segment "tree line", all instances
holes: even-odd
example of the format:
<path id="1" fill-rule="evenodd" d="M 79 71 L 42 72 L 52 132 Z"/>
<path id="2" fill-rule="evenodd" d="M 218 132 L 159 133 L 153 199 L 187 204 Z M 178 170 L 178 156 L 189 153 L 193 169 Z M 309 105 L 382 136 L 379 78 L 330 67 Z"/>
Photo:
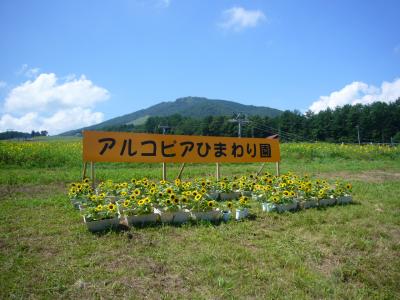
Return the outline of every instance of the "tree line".
<path id="1" fill-rule="evenodd" d="M 274 118 L 255 116 L 248 117 L 242 128 L 242 137 L 265 137 L 278 134 L 283 141 L 318 141 L 351 143 L 358 142 L 358 135 L 361 142 L 387 143 L 394 142 L 400 142 L 400 98 L 396 101 L 391 103 L 377 102 L 367 105 L 347 105 L 333 109 L 328 109 L 315 114 L 310 111 L 303 114 L 298 111 L 286 111 Z M 193 118 L 176 114 L 166 117 L 149 117 L 144 124 L 136 126 L 127 126 L 119 127 L 113 126 L 113 130 L 129 131 L 153 133 L 162 133 L 161 125 L 166 125 L 170 127 L 168 133 L 175 134 L 213 136 L 238 136 L 238 123 L 233 121 L 233 116 L 210 116 L 202 118 Z"/>
<path id="2" fill-rule="evenodd" d="M 48 134 L 49 133 L 45 130 L 41 131 L 36 131 L 32 130 L 31 133 L 8 130 L 10 131 L 2 132 L 0 134 L 0 140 L 15 139 L 26 139 L 41 136 L 47 136 Z"/>
<path id="3" fill-rule="evenodd" d="M 316 113 L 309 111 L 302 115 L 299 111 L 286 111 L 274 118 L 255 116 L 248 117 L 242 128 L 242 137 L 265 137 L 278 134 L 283 141 L 318 141 L 351 143 L 358 142 L 358 135 L 361 142 L 388 143 L 392 141 L 400 143 L 400 98 L 396 101 L 391 103 L 377 102 L 367 105 L 347 105 L 333 109 L 329 109 Z M 159 125 L 166 125 L 170 127 L 168 133 L 173 134 L 214 136 L 238 136 L 238 123 L 233 121 L 233 116 L 210 116 L 202 118 L 185 117 L 178 114 L 164 117 L 149 117 L 144 124 L 136 126 L 131 125 L 115 126 L 108 128 L 113 130 L 155 133 L 163 133 Z"/>

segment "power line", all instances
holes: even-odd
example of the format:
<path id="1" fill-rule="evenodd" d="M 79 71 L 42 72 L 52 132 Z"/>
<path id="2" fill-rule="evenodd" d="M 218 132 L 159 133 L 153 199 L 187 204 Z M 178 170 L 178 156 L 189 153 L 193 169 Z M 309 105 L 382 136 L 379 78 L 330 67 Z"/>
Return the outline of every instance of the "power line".
<path id="1" fill-rule="evenodd" d="M 275 134 L 277 134 L 287 139 L 292 140 L 298 140 L 305 141 L 314 142 L 314 141 L 307 139 L 301 136 L 296 134 L 283 131 L 267 125 L 261 124 L 259 124 L 253 121 L 251 121 L 251 122 L 256 129 L 262 130 L 269 131 Z"/>
<path id="2" fill-rule="evenodd" d="M 238 124 L 238 137 L 240 138 L 242 134 L 242 126 L 249 123 L 250 122 L 245 115 L 241 113 L 237 113 L 235 118 L 234 119 L 230 119 L 229 122 L 236 123 Z"/>

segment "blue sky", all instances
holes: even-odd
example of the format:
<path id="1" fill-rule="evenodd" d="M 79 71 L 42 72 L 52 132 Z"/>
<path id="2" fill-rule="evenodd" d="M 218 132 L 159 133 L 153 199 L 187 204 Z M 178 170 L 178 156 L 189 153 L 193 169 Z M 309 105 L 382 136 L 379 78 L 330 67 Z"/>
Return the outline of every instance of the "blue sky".
<path id="1" fill-rule="evenodd" d="M 53 1 L 33 1 L 1 0 L 0 6 L 0 131 L 11 129 L 30 131 L 46 129 L 53 134 L 91 124 L 184 96 L 201 96 L 209 98 L 231 100 L 246 104 L 268 106 L 280 109 L 319 110 L 349 103 L 370 103 L 377 100 L 391 101 L 400 96 L 400 1 L 284 1 L 280 0 L 268 1 L 145 0 L 87 1 L 83 0 Z"/>

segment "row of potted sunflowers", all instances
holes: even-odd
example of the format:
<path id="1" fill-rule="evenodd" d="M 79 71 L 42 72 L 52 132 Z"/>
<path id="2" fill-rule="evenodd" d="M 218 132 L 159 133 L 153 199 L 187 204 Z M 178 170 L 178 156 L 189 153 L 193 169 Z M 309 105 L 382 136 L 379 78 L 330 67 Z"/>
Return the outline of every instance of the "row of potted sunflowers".
<path id="1" fill-rule="evenodd" d="M 229 178 L 222 178 L 219 182 L 209 178 L 197 178 L 191 181 L 182 181 L 178 179 L 172 182 L 163 181 L 155 182 L 146 178 L 138 179 L 133 179 L 129 182 L 116 183 L 111 180 L 103 181 L 93 190 L 88 179 L 71 184 L 69 190 L 69 196 L 73 205 L 81 210 L 85 222 L 91 231 L 96 231 L 106 227 L 116 227 L 121 222 L 127 225 L 133 225 L 160 222 L 167 223 L 181 223 L 191 220 L 205 220 L 210 221 L 229 220 L 233 211 L 235 219 L 240 220 L 248 215 L 250 207 L 261 206 L 262 210 L 268 212 L 274 211 L 281 212 L 296 209 L 347 203 L 351 202 L 351 185 L 338 181 L 333 184 L 321 179 L 311 179 L 306 175 L 301 177 L 293 173 L 277 176 L 267 173 L 261 176 L 245 176 Z"/>

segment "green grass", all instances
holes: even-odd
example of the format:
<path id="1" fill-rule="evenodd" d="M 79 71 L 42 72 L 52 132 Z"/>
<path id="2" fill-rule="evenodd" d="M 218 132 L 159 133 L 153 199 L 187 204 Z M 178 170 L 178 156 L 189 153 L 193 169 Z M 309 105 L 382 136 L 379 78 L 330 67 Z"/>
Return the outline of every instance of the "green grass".
<path id="1" fill-rule="evenodd" d="M 102 234 L 92 234 L 88 232 L 79 215 L 71 206 L 66 195 L 66 185 L 81 178 L 80 163 L 48 167 L 8 164 L 4 164 L 0 171 L 0 298 L 114 298 L 118 297 L 138 299 L 146 298 L 223 299 L 227 298 L 350 299 L 363 299 L 367 298 L 388 299 L 400 298 L 400 160 L 383 157 L 373 160 L 325 156 L 312 159 L 289 158 L 282 161 L 282 172 L 291 171 L 312 174 L 328 178 L 340 177 L 353 183 L 355 204 L 281 214 L 267 214 L 254 207 L 255 219 L 216 225 L 206 223 L 177 226 L 156 226 Z M 98 164 L 95 175 L 100 179 L 110 178 L 119 181 L 142 176 L 161 178 L 161 166 L 141 164 Z M 256 172 L 260 165 L 246 164 L 242 165 L 221 165 L 222 175 L 247 174 Z M 183 177 L 214 175 L 215 165 L 188 165 Z M 171 179 L 178 173 L 179 164 L 168 167 L 168 173 Z M 274 165 L 268 165 L 265 170 L 274 171 Z"/>

